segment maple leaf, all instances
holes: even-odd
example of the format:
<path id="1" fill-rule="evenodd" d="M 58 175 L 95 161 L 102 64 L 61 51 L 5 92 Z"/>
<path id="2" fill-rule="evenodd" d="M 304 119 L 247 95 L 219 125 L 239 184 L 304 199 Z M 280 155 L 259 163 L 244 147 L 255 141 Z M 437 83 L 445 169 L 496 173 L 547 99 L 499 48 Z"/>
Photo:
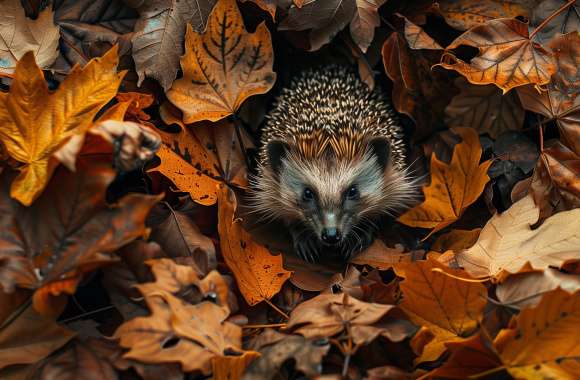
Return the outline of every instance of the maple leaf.
<path id="1" fill-rule="evenodd" d="M 23 165 L 11 188 L 11 196 L 27 206 L 31 204 L 43 190 L 57 165 L 51 161 L 51 156 L 70 138 L 76 134 L 82 134 L 89 129 L 97 112 L 115 95 L 124 73 L 117 73 L 117 49 L 113 48 L 101 58 L 93 60 L 82 70 L 77 65 L 54 93 L 50 94 L 42 72 L 36 64 L 32 53 L 25 54 L 16 67 L 14 79 L 9 92 L 0 94 L 0 139 L 9 155 Z"/>
<path id="2" fill-rule="evenodd" d="M 534 308 L 524 310 L 510 321 L 509 329 L 501 330 L 494 342 L 504 366 L 514 378 L 548 378 L 573 379 L 580 377 L 580 366 L 577 361 L 580 356 L 580 338 L 576 331 L 580 320 L 580 311 L 579 292 L 572 294 L 560 289 L 556 289 L 543 297 L 541 302 Z"/>
<path id="3" fill-rule="evenodd" d="M 206 29 L 208 18 L 217 1 L 218 0 L 154 0 L 141 2 L 138 10 L 140 17 L 135 26 L 135 33 L 132 38 L 133 48 L 133 56 L 139 78 L 138 86 L 142 83 L 146 76 L 158 80 L 166 91 L 170 88 L 177 75 L 179 58 L 183 50 L 183 44 L 186 25 L 190 24 L 195 31 L 202 32 Z"/>
<path id="4" fill-rule="evenodd" d="M 246 32 L 241 15 L 235 0 L 220 0 L 209 17 L 207 29 L 202 35 L 197 33 L 188 25 L 186 36 L 186 53 L 181 59 L 183 77 L 175 81 L 166 94 L 169 100 L 183 112 L 183 122 L 188 123 L 204 120 L 216 121 L 236 112 L 244 101 L 250 96 L 268 92 L 272 87 L 276 79 L 276 74 L 272 71 L 273 57 L 271 38 L 265 23 L 261 23 L 253 34 Z"/>
<path id="5" fill-rule="evenodd" d="M 580 209 L 561 212 L 547 219 L 539 228 L 532 230 L 530 226 L 536 223 L 539 217 L 539 210 L 535 205 L 532 197 L 528 195 L 514 204 L 504 213 L 494 215 L 487 223 L 481 232 L 478 241 L 473 247 L 456 253 L 457 262 L 473 276 L 478 277 L 484 277 L 493 276 L 499 279 L 503 278 L 504 272 L 516 273 L 528 263 L 533 269 L 544 269 L 550 266 L 560 267 L 567 259 L 576 259 L 580 250 Z"/>
<path id="6" fill-rule="evenodd" d="M 476 84 L 493 84 L 501 88 L 504 94 L 512 88 L 528 84 L 541 85 L 548 83 L 551 75 L 555 72 L 556 66 L 552 54 L 540 45 L 532 41 L 529 33 L 527 24 L 515 19 L 496 19 L 474 27 L 467 31 L 452 42 L 446 49 L 454 49 L 462 45 L 472 46 L 479 50 L 479 54 L 468 64 L 450 53 L 444 56 L 451 63 L 445 62 L 439 63 L 442 67 L 456 71 L 463 75 L 469 82 Z"/>
<path id="7" fill-rule="evenodd" d="M 575 1 L 570 4 L 570 0 L 544 0 L 534 4 L 534 6 L 531 11 L 530 24 L 533 27 L 538 27 L 547 20 L 551 15 L 556 15 L 548 21 L 536 35 L 536 39 L 542 44 L 548 44 L 552 39 L 560 34 L 566 34 L 572 32 L 578 32 L 580 29 L 580 5 Z M 565 10 L 556 14 L 563 6 L 567 6 Z"/>
<path id="8" fill-rule="evenodd" d="M 81 156 L 78 162 L 78 173 L 74 174 L 62 166 L 57 169 L 53 178 L 45 191 L 31 207 L 25 207 L 9 197 L 8 188 L 13 173 L 5 172 L 1 176 L 3 188 L 0 194 L 0 284 L 9 293 L 16 286 L 31 289 L 38 289 L 34 299 L 36 310 L 49 313 L 51 308 L 47 303 L 43 287 L 47 287 L 53 296 L 63 292 L 72 294 L 82 273 L 116 260 L 110 253 L 118 248 L 145 233 L 144 220 L 151 207 L 158 201 L 158 197 L 135 194 L 127 195 L 116 204 L 110 205 L 105 202 L 106 189 L 115 176 L 108 157 Z"/>
<path id="9" fill-rule="evenodd" d="M 495 86 L 491 85 L 484 86 L 480 85 L 471 85 L 462 78 L 454 83 L 460 89 L 460 93 L 454 97 L 445 109 L 445 123 L 450 127 L 471 127 L 477 130 L 480 134 L 487 133 L 496 140 L 500 134 L 509 130 L 519 130 L 523 125 L 525 113 L 516 94 L 513 92 L 503 95 L 499 89 Z"/>
<path id="10" fill-rule="evenodd" d="M 223 356 L 225 352 L 240 353 L 241 339 L 241 327 L 225 321 L 229 313 L 228 309 L 209 302 L 204 302 L 194 305 L 188 304 L 169 294 L 161 292 L 153 296 L 146 297 L 145 300 L 151 312 L 150 316 L 135 318 L 121 325 L 116 331 L 114 336 L 118 339 L 121 346 L 130 350 L 123 357 L 147 363 L 165 363 L 178 362 L 186 373 L 198 370 L 205 374 L 210 374 L 212 366 L 212 359 L 217 356 Z"/>
<path id="11" fill-rule="evenodd" d="M 51 9 L 46 9 L 40 13 L 35 20 L 27 18 L 19 0 L 4 0 L 2 3 L 2 12 L 0 15 L 0 73 L 11 74 L 16 66 L 18 60 L 22 58 L 27 51 L 32 51 L 40 67 L 46 69 L 54 62 L 58 55 L 59 28 L 53 24 L 53 13 Z"/>
<path id="12" fill-rule="evenodd" d="M 488 21 L 500 18 L 515 18 L 519 16 L 529 19 L 530 10 L 522 3 L 515 1 L 487 0 L 438 0 L 436 8 L 443 16 L 448 24 L 457 29 L 464 30 L 483 24 Z"/>
<path id="13" fill-rule="evenodd" d="M 486 303 L 487 290 L 481 283 L 463 281 L 456 278 L 469 278 L 465 271 L 449 268 L 430 257 L 428 260 L 409 263 L 401 263 L 394 266 L 396 274 L 405 279 L 400 284 L 403 295 L 403 300 L 398 306 L 408 314 L 411 321 L 418 325 L 428 327 L 434 336 L 433 340 L 426 345 L 421 356 L 416 361 L 418 362 L 436 360 L 445 350 L 445 343 L 462 340 L 476 329 Z M 447 273 L 455 277 L 448 277 Z"/>
<path id="14" fill-rule="evenodd" d="M 281 287 L 291 274 L 282 267 L 282 255 L 274 256 L 264 247 L 253 241 L 251 235 L 242 228 L 241 220 L 234 217 L 236 202 L 233 192 L 226 185 L 220 185 L 218 196 L 218 227 L 221 251 L 227 266 L 231 269 L 241 292 L 248 304 L 253 305 L 265 300 L 267 301 L 280 291 Z"/>
<path id="15" fill-rule="evenodd" d="M 307 338 L 329 338 L 346 330 L 347 325 L 349 329 L 349 334 L 354 344 L 359 345 L 368 344 L 380 335 L 394 342 L 399 342 L 411 336 L 417 332 L 416 327 L 404 321 L 386 317 L 395 310 L 395 306 L 360 301 L 345 294 L 322 294 L 298 305 L 292 312 L 288 321 L 286 328 Z"/>
<path id="16" fill-rule="evenodd" d="M 477 133 L 471 128 L 453 128 L 452 130 L 461 136 L 463 141 L 455 146 L 450 164 L 446 164 L 438 159 L 434 153 L 431 157 L 431 183 L 422 189 L 425 195 L 425 201 L 399 217 L 398 221 L 412 227 L 433 228 L 430 234 L 439 231 L 457 220 L 468 206 L 477 200 L 489 178 L 487 174 L 491 161 L 479 164 L 482 152 Z"/>

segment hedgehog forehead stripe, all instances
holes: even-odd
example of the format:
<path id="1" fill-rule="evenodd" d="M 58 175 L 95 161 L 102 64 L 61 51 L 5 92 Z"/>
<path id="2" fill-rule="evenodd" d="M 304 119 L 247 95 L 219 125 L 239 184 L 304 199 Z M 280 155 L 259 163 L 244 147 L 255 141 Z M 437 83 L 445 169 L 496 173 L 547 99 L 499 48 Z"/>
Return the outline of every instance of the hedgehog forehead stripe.
<path id="1" fill-rule="evenodd" d="M 390 104 L 383 99 L 383 94 L 377 89 L 371 92 L 352 70 L 341 66 L 333 66 L 322 69 L 312 69 L 304 71 L 291 82 L 290 86 L 282 91 L 267 119 L 263 137 L 264 145 L 273 140 L 292 142 L 291 147 L 306 159 L 318 158 L 330 149 L 340 159 L 351 159 L 364 153 L 366 140 L 371 137 L 383 136 L 390 142 L 394 167 L 401 169 L 405 166 L 405 154 L 402 129 L 396 121 L 396 116 Z M 260 156 L 262 163 L 266 162 L 266 152 L 262 150 Z"/>

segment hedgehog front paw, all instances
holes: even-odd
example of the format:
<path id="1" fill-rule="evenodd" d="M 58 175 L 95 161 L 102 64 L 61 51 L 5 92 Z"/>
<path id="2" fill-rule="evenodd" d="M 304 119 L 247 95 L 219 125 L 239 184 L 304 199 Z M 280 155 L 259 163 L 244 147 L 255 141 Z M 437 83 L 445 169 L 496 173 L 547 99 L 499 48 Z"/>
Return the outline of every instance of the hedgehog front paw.
<path id="1" fill-rule="evenodd" d="M 304 239 L 294 241 L 294 249 L 297 256 L 301 259 L 309 263 L 316 263 L 319 259 L 319 249 L 314 239 L 310 238 L 302 238 Z"/>

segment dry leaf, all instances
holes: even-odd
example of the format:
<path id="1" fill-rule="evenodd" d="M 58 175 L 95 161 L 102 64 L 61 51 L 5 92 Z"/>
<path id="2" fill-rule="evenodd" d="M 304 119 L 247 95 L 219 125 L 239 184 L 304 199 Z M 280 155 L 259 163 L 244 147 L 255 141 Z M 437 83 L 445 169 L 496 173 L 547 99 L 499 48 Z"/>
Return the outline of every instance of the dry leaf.
<path id="1" fill-rule="evenodd" d="M 470 279 L 469 275 L 464 270 L 452 269 L 447 267 L 433 259 L 411 263 L 401 263 L 395 265 L 395 272 L 406 279 L 400 283 L 403 294 L 403 300 L 399 305 L 409 316 L 411 321 L 418 325 L 428 327 L 434 336 L 433 340 L 426 345 L 421 355 L 415 362 L 431 361 L 436 360 L 445 350 L 445 342 L 461 341 L 476 329 L 481 318 L 486 302 L 487 291 L 481 283 L 460 280 L 456 277 Z M 455 277 L 450 277 L 445 274 L 450 274 Z"/>
<path id="2" fill-rule="evenodd" d="M 404 262 L 410 262 L 418 260 L 422 258 L 424 253 L 423 251 L 417 251 L 405 252 L 404 247 L 399 245 L 394 248 L 386 246 L 382 240 L 376 239 L 371 246 L 355 256 L 350 262 L 354 264 L 364 265 L 368 265 L 379 270 L 386 270 L 392 267 L 397 263 Z"/>
<path id="3" fill-rule="evenodd" d="M 269 13 L 272 19 L 272 21 L 275 21 L 276 17 L 276 12 L 278 0 L 241 0 L 241 2 L 251 1 L 263 10 Z"/>
<path id="4" fill-rule="evenodd" d="M 15 74 L 15 78 L 9 93 L 0 93 L 0 139 L 9 155 L 23 165 L 20 169 L 21 173 L 12 184 L 11 195 L 23 204 L 28 206 L 41 194 L 57 164 L 50 158 L 72 135 L 85 133 L 92 124 L 94 116 L 107 102 L 113 98 L 124 74 L 116 72 L 118 50 L 114 48 L 101 58 L 92 60 L 83 70 L 76 66 L 70 74 L 54 93 L 50 94 L 42 72 L 36 64 L 32 53 L 26 54 L 18 63 Z"/>
<path id="5" fill-rule="evenodd" d="M 404 28 L 404 34 L 410 48 L 413 49 L 421 49 L 440 50 L 444 49 L 419 26 L 411 22 L 406 18 L 404 18 L 405 25 Z"/>
<path id="6" fill-rule="evenodd" d="M 151 312 L 151 316 L 135 318 L 123 324 L 116 330 L 115 335 L 122 347 L 129 349 L 124 358 L 133 359 L 147 363 L 167 363 L 178 362 L 181 366 L 183 371 L 189 372 L 198 370 L 205 374 L 210 374 L 212 366 L 212 359 L 217 356 L 223 356 L 227 350 L 233 354 L 240 352 L 241 340 L 241 327 L 225 321 L 229 313 L 228 309 L 209 302 L 203 302 L 195 305 L 187 304 L 167 293 L 161 293 L 157 295 L 144 298 Z"/>
<path id="7" fill-rule="evenodd" d="M 437 251 L 442 253 L 449 250 L 453 250 L 456 251 L 469 248 L 476 242 L 478 238 L 481 231 L 480 227 L 472 230 L 452 230 L 449 232 L 438 237 L 431 247 L 432 251 Z"/>
<path id="8" fill-rule="evenodd" d="M 18 61 L 29 51 L 33 51 L 33 56 L 41 69 L 46 69 L 52 65 L 58 55 L 59 29 L 53 22 L 53 12 L 49 7 L 41 12 L 35 20 L 27 18 L 19 0 L 2 0 L 2 11 L 0 14 L 0 73 L 9 74 L 13 73 Z"/>
<path id="9" fill-rule="evenodd" d="M 454 40 L 446 49 L 454 49 L 462 45 L 470 46 L 479 49 L 479 55 L 467 63 L 451 54 L 446 55 L 450 62 L 443 62 L 439 65 L 448 69 L 456 70 L 474 84 L 493 84 L 501 88 L 504 94 L 512 88 L 528 84 L 541 85 L 548 83 L 556 68 L 555 62 L 550 52 L 531 40 L 527 24 L 515 19 L 494 19 L 483 24 L 472 28 Z"/>
<path id="10" fill-rule="evenodd" d="M 459 219 L 467 207 L 477 200 L 489 179 L 487 173 L 492 161 L 479 163 L 482 151 L 477 134 L 472 128 L 453 128 L 452 130 L 461 136 L 463 141 L 454 147 L 452 160 L 449 165 L 441 161 L 433 154 L 431 158 L 431 184 L 422 188 L 425 195 L 425 201 L 399 217 L 398 221 L 413 227 L 432 228 L 431 234 L 444 228 Z"/>
<path id="11" fill-rule="evenodd" d="M 529 18 L 529 10 L 524 1 L 480 0 L 437 0 L 437 8 L 443 16 L 448 24 L 457 29 L 464 30 L 483 24 L 488 21 L 500 18 L 514 18 L 520 16 L 525 18 Z"/>
<path id="12" fill-rule="evenodd" d="M 580 336 L 577 332 L 580 321 L 580 293 L 570 294 L 560 288 L 545 295 L 539 305 L 534 308 L 522 310 L 520 314 L 511 320 L 509 328 L 501 331 L 495 339 L 494 344 L 505 367 L 514 378 L 535 378 L 576 379 L 580 376 L 580 365 L 577 360 L 580 355 Z"/>
<path id="13" fill-rule="evenodd" d="M 261 23 L 253 34 L 247 33 L 244 28 L 243 21 L 235 0 L 220 0 L 213 10 L 209 18 L 207 30 L 202 34 L 197 34 L 189 25 L 186 34 L 186 53 L 181 59 L 181 66 L 184 74 L 183 78 L 176 80 L 167 92 L 168 99 L 183 112 L 183 121 L 187 124 L 203 120 L 217 121 L 237 111 L 245 99 L 253 95 L 266 93 L 271 89 L 276 79 L 276 75 L 272 70 L 273 54 L 270 34 L 265 23 Z"/>
<path id="14" fill-rule="evenodd" d="M 127 120 L 132 121 L 143 124 L 152 118 L 148 114 L 144 112 L 144 109 L 149 107 L 153 105 L 155 98 L 152 94 L 135 92 L 127 92 L 123 93 L 119 93 L 116 95 L 116 99 L 119 103 L 128 102 L 128 105 L 126 114 Z"/>
<path id="15" fill-rule="evenodd" d="M 546 45 L 555 37 L 560 34 L 564 34 L 572 32 L 578 32 L 580 29 L 580 4 L 574 2 L 567 7 L 564 11 L 554 16 L 536 35 L 536 40 L 542 44 Z M 536 28 L 562 7 L 571 1 L 568 0 L 545 0 L 536 2 L 531 10 L 530 26 Z"/>
<path id="16" fill-rule="evenodd" d="M 226 185 L 220 185 L 218 205 L 218 229 L 220 237 L 220 247 L 226 263 L 233 273 L 241 292 L 248 304 L 253 305 L 271 298 L 280 291 L 281 287 L 291 274 L 282 267 L 282 255 L 274 256 L 264 247 L 253 241 L 251 235 L 242 228 L 241 220 L 234 217 L 236 202 L 233 192 Z"/>
<path id="17" fill-rule="evenodd" d="M 492 138 L 497 139 L 500 134 L 509 130 L 519 130 L 523 125 L 525 113 L 516 94 L 512 92 L 502 95 L 501 91 L 495 86 L 491 85 L 483 86 L 470 84 L 463 79 L 455 81 L 456 86 L 462 91 L 455 96 L 445 109 L 446 116 L 445 121 L 449 127 L 471 127 L 477 130 L 479 134 L 488 133 Z"/>
<path id="18" fill-rule="evenodd" d="M 535 269 L 544 269 L 550 266 L 558 267 L 570 259 L 577 259 L 580 251 L 580 209 L 561 212 L 547 219 L 539 228 L 532 230 L 530 226 L 536 223 L 539 217 L 539 210 L 535 205 L 532 197 L 528 195 L 513 205 L 504 213 L 494 215 L 487 223 L 481 232 L 477 243 L 469 249 L 455 253 L 459 264 L 475 277 L 486 277 L 491 276 L 501 279 L 503 272 L 516 273 L 528 263 Z"/>
<path id="19" fill-rule="evenodd" d="M 240 356 L 217 356 L 213 358 L 212 364 L 213 380 L 221 380 L 240 379 L 250 364 L 258 358 L 260 357 L 260 353 L 253 351 L 246 351 Z"/>

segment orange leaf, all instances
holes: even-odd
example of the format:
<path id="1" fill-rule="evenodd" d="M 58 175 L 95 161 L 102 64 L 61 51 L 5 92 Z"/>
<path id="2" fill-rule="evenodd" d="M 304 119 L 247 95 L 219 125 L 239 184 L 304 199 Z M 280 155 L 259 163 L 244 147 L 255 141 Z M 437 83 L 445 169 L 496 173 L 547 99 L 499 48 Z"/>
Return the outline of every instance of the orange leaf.
<path id="1" fill-rule="evenodd" d="M 279 292 L 283 284 L 290 276 L 291 272 L 285 270 L 282 265 L 282 255 L 274 256 L 264 247 L 253 241 L 249 233 L 242 228 L 241 220 L 234 218 L 236 203 L 235 196 L 227 186 L 221 184 L 218 193 L 218 229 L 220 237 L 220 245 L 225 262 L 232 271 L 241 292 L 248 304 L 253 305 L 269 299 Z"/>
<path id="2" fill-rule="evenodd" d="M 413 227 L 432 228 L 431 234 L 440 230 L 456 221 L 463 213 L 466 208 L 478 199 L 489 179 L 487 171 L 491 164 L 490 160 L 479 165 L 482 151 L 477 134 L 472 128 L 453 128 L 453 131 L 460 135 L 463 141 L 455 146 L 450 164 L 443 163 L 433 154 L 431 158 L 431 183 L 423 188 L 425 196 L 425 201 L 399 217 L 400 222 Z"/>
<path id="3" fill-rule="evenodd" d="M 235 0 L 220 0 L 211 13 L 206 31 L 202 34 L 195 33 L 190 25 L 187 26 L 185 55 L 181 57 L 181 66 L 184 74 L 182 78 L 175 81 L 167 94 L 168 99 L 182 111 L 184 123 L 190 123 L 203 120 L 216 121 L 236 112 L 245 99 L 253 95 L 266 93 L 271 89 L 276 79 L 276 74 L 272 71 L 273 57 L 271 38 L 265 23 L 261 23 L 253 34 L 246 32 L 241 15 Z"/>
<path id="4" fill-rule="evenodd" d="M 116 72 L 118 60 L 117 49 L 115 46 L 101 58 L 92 59 L 82 70 L 77 65 L 54 93 L 50 93 L 42 72 L 36 64 L 32 53 L 25 54 L 18 63 L 13 82 L 8 93 L 0 93 L 0 139 L 9 155 L 24 166 L 20 167 L 21 172 L 12 183 L 11 196 L 28 206 L 40 195 L 51 176 L 56 165 L 50 158 L 68 139 L 77 134 L 84 134 L 91 125 L 96 114 L 115 94 L 124 74 Z M 75 166 L 73 161 L 69 166 Z"/>
<path id="5" fill-rule="evenodd" d="M 260 356 L 260 353 L 255 351 L 246 351 L 240 356 L 218 356 L 214 357 L 212 362 L 213 372 L 213 380 L 221 380 L 240 379 L 248 366 L 252 362 Z"/>
<path id="6" fill-rule="evenodd" d="M 126 93 L 120 93 L 116 95 L 116 99 L 121 103 L 128 103 L 128 107 L 126 116 L 127 120 L 138 122 L 150 120 L 150 116 L 142 110 L 149 107 L 153 104 L 155 99 L 153 95 L 145 93 L 128 92 Z"/>
<path id="7" fill-rule="evenodd" d="M 419 325 L 428 327 L 435 336 L 433 340 L 426 345 L 422 354 L 417 360 L 417 362 L 436 360 L 445 350 L 445 343 L 462 340 L 476 329 L 486 303 L 487 290 L 482 284 L 464 281 L 445 275 L 450 274 L 456 277 L 470 279 L 469 275 L 465 271 L 449 268 L 429 257 L 429 260 L 410 263 L 402 263 L 394 265 L 396 274 L 406 279 L 400 283 L 403 294 L 403 301 L 399 306 L 408 314 L 411 321 Z"/>
<path id="8" fill-rule="evenodd" d="M 550 82 L 550 77 L 557 69 L 552 55 L 540 45 L 532 41 L 530 37 L 527 24 L 515 19 L 496 19 L 474 27 L 455 39 L 446 49 L 454 49 L 462 45 L 472 46 L 479 49 L 479 55 L 467 63 L 451 54 L 447 55 L 451 63 L 442 62 L 440 65 L 448 69 L 456 70 L 474 84 L 494 84 L 503 90 L 504 94 L 512 88 L 528 84 L 542 85 Z"/>
<path id="9" fill-rule="evenodd" d="M 580 356 L 580 335 L 577 330 L 580 323 L 580 292 L 570 294 L 563 290 L 557 289 L 543 296 L 539 305 L 534 308 L 524 310 L 510 321 L 510 328 L 500 331 L 494 342 L 501 359 L 508 371 L 514 378 L 540 379 L 580 379 L 580 364 L 577 360 Z"/>
<path id="10" fill-rule="evenodd" d="M 439 0 L 437 3 L 437 8 L 443 16 L 448 24 L 457 29 L 462 30 L 466 30 L 472 27 L 480 25 L 490 20 L 501 18 L 514 18 L 518 16 L 529 18 L 529 11 L 524 5 L 514 1 L 490 0 Z"/>

